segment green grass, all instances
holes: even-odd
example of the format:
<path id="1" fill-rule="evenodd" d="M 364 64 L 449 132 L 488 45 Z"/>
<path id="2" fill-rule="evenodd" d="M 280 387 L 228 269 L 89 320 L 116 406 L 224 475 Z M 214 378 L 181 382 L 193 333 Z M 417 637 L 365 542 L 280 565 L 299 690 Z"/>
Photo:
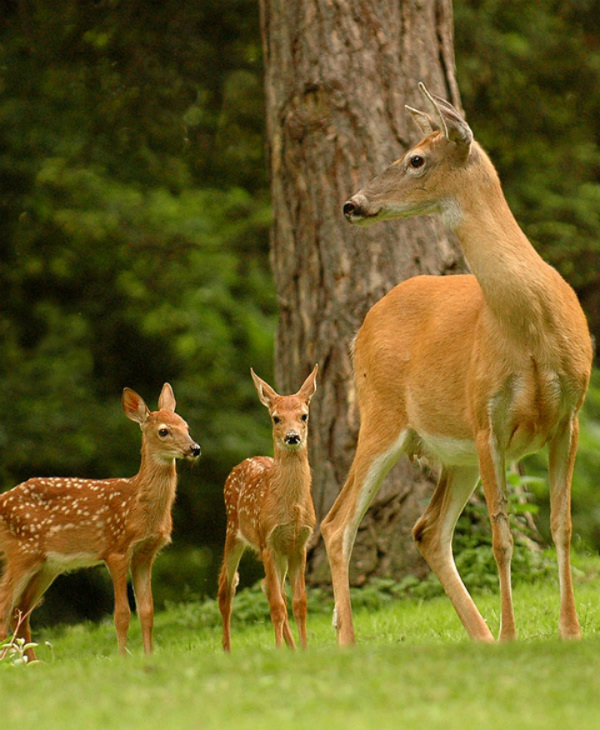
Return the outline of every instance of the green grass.
<path id="1" fill-rule="evenodd" d="M 156 616 L 156 653 L 149 659 L 142 656 L 139 626 L 134 618 L 130 632 L 131 656 L 121 660 L 116 654 L 116 640 L 111 622 L 38 630 L 40 663 L 31 667 L 0 664 L 0 727 L 4 730 L 35 728 L 134 730 L 138 728 L 185 729 L 326 728 L 330 730 L 371 728 L 518 729 L 598 728 L 600 719 L 600 584 L 595 578 L 598 564 L 577 579 L 576 595 L 584 637 L 581 642 L 560 642 L 556 637 L 559 591 L 553 581 L 515 586 L 515 609 L 521 640 L 511 644 L 486 646 L 471 644 L 445 596 L 424 601 L 413 599 L 389 601 L 377 610 L 358 609 L 355 613 L 358 644 L 353 650 L 338 650 L 330 616 L 315 608 L 309 616 L 309 648 L 308 652 L 275 651 L 271 626 L 264 619 L 233 622 L 233 653 L 225 657 L 220 648 L 220 631 L 214 606 L 188 604 L 172 607 Z M 498 595 L 477 595 L 476 601 L 494 632 L 498 624 Z"/>

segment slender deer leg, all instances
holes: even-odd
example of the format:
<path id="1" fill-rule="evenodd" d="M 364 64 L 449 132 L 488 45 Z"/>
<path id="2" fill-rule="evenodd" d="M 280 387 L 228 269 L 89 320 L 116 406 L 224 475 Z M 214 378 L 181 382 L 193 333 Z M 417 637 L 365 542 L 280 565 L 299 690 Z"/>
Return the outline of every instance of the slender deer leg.
<path id="1" fill-rule="evenodd" d="M 477 446 L 481 477 L 492 529 L 492 546 L 499 573 L 501 604 L 501 621 L 499 637 L 502 640 L 516 639 L 516 631 L 513 607 L 511 583 L 511 562 L 513 550 L 513 540 L 510 530 L 506 489 L 505 464 L 504 455 L 499 449 L 493 434 L 488 431 L 482 431 L 477 438 Z"/>
<path id="2" fill-rule="evenodd" d="M 331 509 L 321 524 L 321 531 L 324 539 L 330 565 L 335 601 L 334 620 L 339 646 L 348 646 L 355 643 L 349 585 L 349 563 L 358 527 L 370 503 L 378 491 L 385 476 L 402 451 L 406 436 L 403 430 L 396 440 L 385 445 L 381 444 L 381 430 L 369 433 L 368 426 L 364 425 L 361 430 L 354 460 L 347 481 Z"/>
<path id="3" fill-rule="evenodd" d="M 224 651 L 230 652 L 231 648 L 231 617 L 234 597 L 239 577 L 237 571 L 240 560 L 245 549 L 244 543 L 236 537 L 233 533 L 229 532 L 226 537 L 224 553 L 224 559 L 219 578 L 218 598 L 220 611 L 222 616 L 223 630 L 223 634 L 222 643 Z"/>
<path id="4" fill-rule="evenodd" d="M 156 552 L 154 551 L 132 556 L 131 573 L 138 615 L 140 622 L 142 631 L 144 651 L 147 654 L 152 654 L 153 650 L 153 637 L 154 607 L 151 583 L 151 578 L 152 568 Z"/>
<path id="5" fill-rule="evenodd" d="M 130 561 L 129 556 L 125 556 L 120 554 L 112 554 L 105 560 L 113 582 L 115 607 L 114 612 L 114 621 L 117 635 L 119 652 L 122 656 L 126 654 L 126 648 L 127 634 L 129 627 L 131 614 L 127 594 L 127 575 Z"/>
<path id="6" fill-rule="evenodd" d="M 295 649 L 295 643 L 289 627 L 285 597 L 282 590 L 284 572 L 281 567 L 277 562 L 277 555 L 272 552 L 269 548 L 262 549 L 262 559 L 265 569 L 266 576 L 264 584 L 269 602 L 271 619 L 274 627 L 276 644 L 277 648 L 281 647 L 284 639 L 289 647 Z"/>
<path id="7" fill-rule="evenodd" d="M 306 629 L 307 607 L 307 602 L 305 584 L 306 549 L 301 554 L 290 559 L 289 566 L 290 581 L 292 586 L 293 595 L 292 606 L 293 613 L 298 629 L 299 638 L 301 647 L 307 649 L 307 634 Z"/>
<path id="8" fill-rule="evenodd" d="M 43 568 L 33 576 L 23 592 L 19 602 L 17 611 L 20 613 L 21 621 L 17 634 L 21 638 L 23 638 L 26 644 L 31 642 L 30 617 L 32 612 L 35 608 L 43 595 L 55 579 L 56 573 Z M 34 649 L 30 648 L 26 653 L 29 662 L 34 661 L 36 657 Z M 14 619 L 15 625 L 17 621 L 16 615 Z"/>
<path id="9" fill-rule="evenodd" d="M 570 546 L 572 530 L 571 517 L 571 483 L 578 441 L 579 426 L 577 418 L 575 417 L 563 422 L 549 445 L 549 468 L 551 511 L 551 530 L 557 553 L 561 602 L 559 625 L 559 634 L 561 638 L 580 638 L 581 634 L 574 600 L 570 562 Z"/>
<path id="10" fill-rule="evenodd" d="M 452 540 L 457 520 L 465 506 L 477 483 L 479 470 L 475 467 L 447 467 L 442 470 L 439 480 L 429 505 L 414 527 L 413 536 L 421 553 L 437 577 L 454 606 L 471 639 L 485 641 L 493 641 L 492 635 L 458 574 L 452 552 Z"/>
<path id="11" fill-rule="evenodd" d="M 17 560 L 11 561 L 10 559 L 5 566 L 5 571 L 0 582 L 0 641 L 4 640 L 8 636 L 14 609 L 18 604 L 24 591 L 28 584 L 39 568 L 39 563 L 31 564 L 24 566 L 17 566 Z"/>

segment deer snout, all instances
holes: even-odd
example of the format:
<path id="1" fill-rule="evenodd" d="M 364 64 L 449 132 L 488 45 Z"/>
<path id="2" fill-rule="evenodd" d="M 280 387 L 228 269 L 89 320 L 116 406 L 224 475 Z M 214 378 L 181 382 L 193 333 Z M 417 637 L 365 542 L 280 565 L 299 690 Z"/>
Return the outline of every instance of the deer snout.
<path id="1" fill-rule="evenodd" d="M 193 458 L 198 458 L 201 454 L 201 448 L 199 444 L 195 443 L 194 442 L 190 448 L 190 453 Z"/>
<path id="2" fill-rule="evenodd" d="M 346 201 L 343 207 L 343 213 L 347 220 L 351 221 L 354 216 L 361 216 L 360 205 L 355 199 L 350 199 Z"/>
<path id="3" fill-rule="evenodd" d="M 352 223 L 357 223 L 363 221 L 376 215 L 378 211 L 375 212 L 368 209 L 368 204 L 366 198 L 358 192 L 343 205 L 343 214 L 348 221 Z"/>
<path id="4" fill-rule="evenodd" d="M 285 435 L 284 440 L 285 443 L 292 446 L 300 444 L 301 439 L 300 435 L 294 431 L 290 431 Z"/>

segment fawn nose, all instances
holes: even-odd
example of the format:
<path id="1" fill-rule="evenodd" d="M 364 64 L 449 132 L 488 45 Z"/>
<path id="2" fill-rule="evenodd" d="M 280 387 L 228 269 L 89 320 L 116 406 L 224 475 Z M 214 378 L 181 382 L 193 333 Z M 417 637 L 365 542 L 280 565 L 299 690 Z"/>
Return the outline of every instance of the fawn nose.
<path id="1" fill-rule="evenodd" d="M 201 448 L 199 444 L 195 443 L 191 448 L 191 452 L 192 456 L 197 457 L 201 456 Z"/>
<path id="2" fill-rule="evenodd" d="M 287 433 L 284 439 L 285 443 L 289 445 L 295 445 L 299 444 L 301 439 L 299 434 L 293 431 Z"/>

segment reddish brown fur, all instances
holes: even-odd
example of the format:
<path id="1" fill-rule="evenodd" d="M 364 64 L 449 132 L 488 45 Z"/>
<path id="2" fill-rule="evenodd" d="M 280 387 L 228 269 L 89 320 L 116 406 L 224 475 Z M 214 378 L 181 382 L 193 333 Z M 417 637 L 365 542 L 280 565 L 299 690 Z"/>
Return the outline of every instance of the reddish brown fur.
<path id="1" fill-rule="evenodd" d="M 160 410 L 150 413 L 141 397 L 126 388 L 123 395 L 123 407 L 128 417 L 140 423 L 142 430 L 142 458 L 139 473 L 131 478 L 92 480 L 76 478 L 32 478 L 0 496 L 0 550 L 4 553 L 6 565 L 0 586 L 0 640 L 7 635 L 11 622 L 16 626 L 19 613 L 24 617 L 18 633 L 30 642 L 29 615 L 55 578 L 63 572 L 103 562 L 107 565 L 114 583 L 115 599 L 115 621 L 120 652 L 124 654 L 130 614 L 126 593 L 127 573 L 131 569 L 146 653 L 152 652 L 153 605 L 150 580 L 152 565 L 158 550 L 170 541 L 172 527 L 171 508 L 174 500 L 177 481 L 175 459 L 195 455 L 200 449 L 189 435 L 187 423 L 174 412 L 175 402 L 171 387 L 165 383 L 159 402 Z M 169 432 L 164 438 L 158 434 L 162 427 Z M 35 659 L 35 653 L 30 649 L 28 658 Z"/>
<path id="2" fill-rule="evenodd" d="M 480 475 L 492 523 L 493 547 L 499 570 L 501 601 L 501 639 L 516 637 L 510 583 L 511 544 L 506 496 L 505 463 L 549 445 L 552 531 L 558 554 L 561 591 L 560 636 L 577 638 L 580 634 L 573 596 L 569 561 L 571 476 L 577 444 L 578 416 L 590 377 L 592 350 L 586 320 L 574 292 L 558 273 L 540 258 L 517 224 L 507 204 L 494 167 L 456 111 L 441 102 L 444 120 L 433 110 L 433 118 L 413 110 L 427 137 L 346 203 L 344 213 L 354 223 L 439 212 L 458 237 L 473 275 L 443 277 L 419 276 L 399 284 L 369 311 L 355 341 L 355 377 L 361 424 L 356 454 L 346 484 L 322 525 L 332 572 L 339 643 L 354 643 L 347 568 L 358 524 L 387 472 L 401 453 L 425 458 L 441 467 L 440 479 L 430 504 L 413 530 L 418 546 L 441 582 L 471 637 L 488 641 L 492 636 L 456 571 L 451 548 L 455 523 Z"/>
<path id="3" fill-rule="evenodd" d="M 230 621 L 237 579 L 237 567 L 245 548 L 249 546 L 259 554 L 265 568 L 263 587 L 268 597 L 278 647 L 284 639 L 290 648 L 295 646 L 288 621 L 284 585 L 288 568 L 293 591 L 293 613 L 297 623 L 301 645 L 307 647 L 306 616 L 307 610 L 304 577 L 306 557 L 306 545 L 313 531 L 316 521 L 311 492 L 311 476 L 307 452 L 308 406 L 316 388 L 317 365 L 296 395 L 280 396 L 252 372 L 261 402 L 268 408 L 273 421 L 274 458 L 261 456 L 247 459 L 233 469 L 226 480 L 224 494 L 227 517 L 227 525 L 223 564 L 219 580 L 219 604 L 223 619 L 223 647 L 227 652 L 231 648 Z M 293 446 L 286 442 L 291 433 L 300 440 Z"/>

